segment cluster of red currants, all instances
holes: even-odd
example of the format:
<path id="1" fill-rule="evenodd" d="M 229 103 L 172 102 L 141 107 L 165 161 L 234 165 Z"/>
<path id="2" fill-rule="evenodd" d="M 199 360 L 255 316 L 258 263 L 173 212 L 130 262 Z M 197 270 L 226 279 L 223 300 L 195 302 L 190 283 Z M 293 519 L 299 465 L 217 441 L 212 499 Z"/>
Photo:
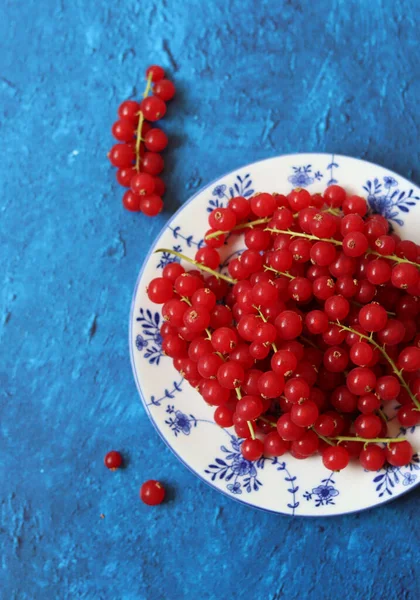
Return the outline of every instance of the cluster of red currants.
<path id="1" fill-rule="evenodd" d="M 260 193 L 249 199 L 233 197 L 226 208 L 216 208 L 209 216 L 210 229 L 205 236 L 206 245 L 197 251 L 194 260 L 180 256 L 196 268 L 187 272 L 178 261 L 165 266 L 163 276 L 150 281 L 147 294 L 152 302 L 162 305 L 163 324 L 161 328 L 163 350 L 186 379 L 215 410 L 214 419 L 221 427 L 233 427 L 242 439 L 241 450 L 246 460 L 255 461 L 264 455 L 279 456 L 288 451 L 300 460 L 320 452 L 325 466 L 333 471 L 343 469 L 355 457 L 365 469 L 377 471 L 386 463 L 401 467 L 412 460 L 413 446 L 403 437 L 388 438 L 387 403 L 398 402 L 397 421 L 405 429 L 420 424 L 420 336 L 416 334 L 420 319 L 419 247 L 391 232 L 388 221 L 381 215 L 369 215 L 367 203 L 362 197 L 347 195 L 343 187 L 329 186 L 321 196 L 298 188 L 287 195 Z M 220 257 L 218 250 L 229 235 L 243 234 L 247 249 L 228 263 L 229 276 L 218 272 Z"/>
<path id="2" fill-rule="evenodd" d="M 118 168 L 116 176 L 119 184 L 128 189 L 123 196 L 123 205 L 127 210 L 135 212 L 142 212 L 148 216 L 156 216 L 163 208 L 162 197 L 165 191 L 165 184 L 159 176 L 164 167 L 164 160 L 160 153 L 167 147 L 168 139 L 163 130 L 151 124 L 164 117 L 166 110 L 166 102 L 173 98 L 176 90 L 172 81 L 164 78 L 165 74 L 163 68 L 155 65 L 148 68 L 146 72 L 147 84 L 143 99 L 140 103 L 133 100 L 126 100 L 119 106 L 118 111 L 119 120 L 112 125 L 112 134 L 119 142 L 112 147 L 108 156 L 112 165 Z M 149 96 L 151 88 L 154 95 Z"/>

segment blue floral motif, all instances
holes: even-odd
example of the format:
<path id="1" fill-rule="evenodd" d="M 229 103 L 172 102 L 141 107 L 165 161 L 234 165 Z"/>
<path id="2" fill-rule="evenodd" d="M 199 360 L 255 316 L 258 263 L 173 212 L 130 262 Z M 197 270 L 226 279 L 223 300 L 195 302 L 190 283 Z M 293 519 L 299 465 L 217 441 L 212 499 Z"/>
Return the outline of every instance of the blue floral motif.
<path id="1" fill-rule="evenodd" d="M 331 475 L 326 479 L 321 480 L 321 484 L 310 491 L 306 491 L 303 496 L 307 501 L 314 500 L 316 507 L 328 505 L 335 505 L 334 498 L 339 495 L 339 491 L 334 487 L 335 482 L 332 478 L 332 472 Z"/>
<path id="2" fill-rule="evenodd" d="M 185 379 L 181 378 L 179 382 L 173 382 L 173 386 L 171 390 L 165 389 L 162 397 L 156 398 L 155 396 L 151 396 L 150 403 L 149 401 L 148 405 L 160 406 L 163 400 L 172 399 L 174 398 L 176 393 L 182 391 L 182 385 Z"/>
<path id="3" fill-rule="evenodd" d="M 148 342 L 146 341 L 144 337 L 139 334 L 139 335 L 136 336 L 135 345 L 136 343 L 136 348 L 140 351 L 141 351 L 146 347 L 147 347 Z"/>
<path id="4" fill-rule="evenodd" d="M 226 455 L 222 458 L 216 458 L 214 463 L 209 465 L 205 472 L 211 476 L 211 482 L 217 479 L 229 482 L 226 489 L 235 494 L 240 495 L 244 491 L 247 493 L 258 490 L 262 484 L 257 477 L 257 470 L 263 463 L 265 459 L 261 459 L 255 463 L 248 461 L 242 456 L 240 448 L 243 441 L 234 436 L 230 436 L 230 441 L 231 449 L 221 445 L 221 450 Z"/>
<path id="5" fill-rule="evenodd" d="M 269 458 L 263 457 L 254 463 L 247 460 L 242 456 L 241 449 L 242 440 L 226 432 L 230 437 L 231 449 L 221 445 L 221 451 L 226 455 L 221 458 L 216 458 L 213 464 L 209 465 L 205 472 L 210 475 L 212 481 L 219 479 L 228 482 L 226 486 L 227 490 L 234 494 L 239 495 L 244 492 L 249 493 L 258 491 L 263 484 L 258 478 L 258 471 L 264 469 L 266 463 L 275 465 L 277 470 L 285 473 L 284 479 L 289 485 L 287 490 L 291 495 L 291 500 L 287 505 L 293 516 L 300 502 L 296 500 L 296 494 L 300 488 L 295 483 L 297 478 L 291 475 L 287 468 L 286 463 L 280 461 L 277 457 Z"/>
<path id="6" fill-rule="evenodd" d="M 292 186 L 304 188 L 312 184 L 316 180 L 320 180 L 323 176 L 319 170 L 312 174 L 312 165 L 305 165 L 307 166 L 292 167 L 294 173 L 288 177 L 288 181 L 294 185 Z"/>
<path id="7" fill-rule="evenodd" d="M 372 180 L 368 180 L 363 188 L 368 194 L 368 202 L 372 212 L 380 214 L 401 226 L 405 223 L 400 217 L 399 212 L 408 213 L 413 205 L 415 206 L 420 197 L 415 195 L 413 189 L 406 191 L 402 191 L 398 188 L 398 184 L 397 180 L 390 176 L 385 176 L 382 183 L 377 177 Z"/>
<path id="8" fill-rule="evenodd" d="M 219 185 L 215 187 L 212 192 L 213 195 L 216 196 L 221 199 L 225 197 L 225 193 L 227 186 L 225 185 Z"/>
<path id="9" fill-rule="evenodd" d="M 157 268 L 162 268 L 162 269 L 168 264 L 175 262 L 180 262 L 180 258 L 168 252 L 164 252 L 159 254 L 159 263 L 157 264 Z M 182 252 L 182 247 L 179 245 L 175 245 L 174 247 L 173 245 L 173 250 L 177 251 L 178 252 Z"/>
<path id="10" fill-rule="evenodd" d="M 381 497 L 385 495 L 392 496 L 394 492 L 395 485 L 400 483 L 402 480 L 402 485 L 407 486 L 412 485 L 417 479 L 417 474 L 412 472 L 420 470 L 420 459 L 417 453 L 412 457 L 412 462 L 404 467 L 395 467 L 387 464 L 372 481 L 376 484 L 376 492 L 378 492 L 378 497 Z"/>
<path id="11" fill-rule="evenodd" d="M 171 230 L 175 239 L 180 239 L 184 240 L 189 248 L 194 246 L 198 248 L 202 247 L 204 243 L 203 238 L 198 241 L 195 240 L 193 235 L 186 236 L 182 233 L 181 226 L 171 227 L 170 225 L 168 228 Z M 182 249 L 179 245 L 178 248 Z"/>
<path id="12" fill-rule="evenodd" d="M 331 162 L 327 167 L 327 171 L 328 169 L 330 173 L 330 177 L 327 183 L 328 186 L 333 185 L 338 183 L 338 181 L 334 176 L 334 168 L 339 168 L 339 165 L 335 162 L 335 158 L 333 153 L 331 160 Z"/>
<path id="13" fill-rule="evenodd" d="M 163 354 L 162 349 L 162 338 L 160 334 L 160 316 L 159 312 L 152 313 L 149 309 L 145 310 L 141 308 L 140 311 L 140 317 L 136 317 L 136 321 L 140 323 L 142 328 L 142 335 L 137 335 L 136 340 L 136 346 L 139 351 L 145 350 L 144 357 L 152 364 L 158 365 Z"/>
<path id="14" fill-rule="evenodd" d="M 171 415 L 169 419 L 164 422 L 169 426 L 176 436 L 180 433 L 185 435 L 189 435 L 192 428 L 197 426 L 197 419 L 192 415 L 187 415 L 179 410 L 175 410 L 174 405 L 168 405 L 166 411 L 170 415 Z"/>
<path id="15" fill-rule="evenodd" d="M 213 209 L 224 207 L 226 201 L 233 197 L 238 196 L 250 197 L 256 192 L 252 188 L 252 180 L 249 173 L 243 176 L 237 175 L 232 185 L 228 187 L 226 184 L 218 184 L 212 191 L 212 195 L 216 198 L 211 198 L 208 203 L 207 212 L 212 212 Z"/>

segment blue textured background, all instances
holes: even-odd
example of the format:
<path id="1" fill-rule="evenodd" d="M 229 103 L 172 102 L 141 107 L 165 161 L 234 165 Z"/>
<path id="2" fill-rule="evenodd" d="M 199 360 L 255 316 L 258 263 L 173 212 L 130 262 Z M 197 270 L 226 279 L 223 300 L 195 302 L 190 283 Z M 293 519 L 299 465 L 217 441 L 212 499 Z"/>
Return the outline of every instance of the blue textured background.
<path id="1" fill-rule="evenodd" d="M 418 40 L 420 19 L 418 2 L 397 0 L 352 1 L 194 1 L 158 0 L 121 2 L 77 0 L 7 1 L 2 4 L 0 24 L 1 158 L 1 366 L 0 465 L 1 523 L 0 597 L 5 600 L 70 599 L 174 600 L 183 598 L 275 600 L 351 598 L 408 600 L 419 596 L 419 579 L 416 573 L 419 543 L 418 512 L 420 489 L 379 509 L 346 517 L 307 520 L 278 517 L 242 506 L 210 489 L 182 467 L 158 437 L 140 405 L 130 368 L 127 344 L 127 322 L 132 290 L 145 253 L 170 213 L 204 183 L 247 162 L 282 153 L 302 151 L 334 152 L 367 158 L 419 182 Z M 119 101 L 144 90 L 143 70 L 149 63 L 162 63 L 176 81 L 178 93 L 163 124 L 172 141 L 166 159 L 166 212 L 153 221 L 122 211 L 121 194 L 105 156 L 112 142 L 109 131 Z M 136 494 L 143 480 L 153 477 L 167 482 L 171 500 L 155 510 L 142 505 Z M 126 469 L 112 474 L 103 467 L 103 455 L 111 448 L 122 449 L 130 461 Z"/>

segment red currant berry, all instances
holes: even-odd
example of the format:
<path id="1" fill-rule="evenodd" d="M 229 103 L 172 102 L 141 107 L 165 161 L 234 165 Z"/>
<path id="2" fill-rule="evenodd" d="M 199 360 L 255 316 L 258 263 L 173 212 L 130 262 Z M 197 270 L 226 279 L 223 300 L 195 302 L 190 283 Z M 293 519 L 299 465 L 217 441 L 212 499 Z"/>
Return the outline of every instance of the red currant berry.
<path id="1" fill-rule="evenodd" d="M 272 371 L 267 371 L 261 375 L 258 381 L 258 386 L 259 392 L 263 398 L 278 398 L 283 391 L 284 387 L 284 378 L 280 375 Z"/>
<path id="2" fill-rule="evenodd" d="M 367 203 L 365 199 L 356 195 L 347 197 L 343 202 L 342 208 L 344 215 L 356 214 L 359 216 L 363 217 L 367 214 L 368 207 Z"/>
<path id="3" fill-rule="evenodd" d="M 234 389 L 240 387 L 245 377 L 244 369 L 240 363 L 232 361 L 230 361 L 220 365 L 217 372 L 217 379 L 220 384 L 223 388 L 230 389 Z"/>
<path id="4" fill-rule="evenodd" d="M 387 323 L 384 328 L 378 331 L 378 342 L 384 345 L 393 346 L 397 345 L 404 339 L 405 329 L 404 325 L 396 319 L 390 319 Z"/>
<path id="5" fill-rule="evenodd" d="M 154 303 L 159 304 L 163 304 L 172 298 L 174 294 L 173 289 L 173 283 L 168 279 L 163 277 L 159 277 L 152 280 L 149 284 L 147 288 L 147 293 L 150 300 Z"/>
<path id="6" fill-rule="evenodd" d="M 213 379 L 206 379 L 203 384 L 200 391 L 205 401 L 209 404 L 213 406 L 220 406 L 225 404 L 229 401 L 230 395 L 230 391 L 227 389 L 222 387 L 217 380 Z M 200 373 L 200 363 L 205 364 L 200 359 L 198 365 L 198 369 Z M 209 364 L 207 361 L 207 367 Z"/>
<path id="7" fill-rule="evenodd" d="M 141 197 L 140 202 L 140 210 L 146 215 L 150 217 L 155 216 L 161 212 L 163 208 L 163 201 L 159 196 L 155 195 L 145 196 Z"/>
<path id="8" fill-rule="evenodd" d="M 325 351 L 323 361 L 325 368 L 329 371 L 337 373 L 342 372 L 347 368 L 349 358 L 347 351 L 340 347 L 336 346 L 332 346 Z"/>
<path id="9" fill-rule="evenodd" d="M 314 429 L 316 433 L 323 436 L 328 437 L 332 436 L 335 432 L 336 424 L 335 420 L 332 415 L 324 413 L 324 414 L 319 415 L 314 425 Z"/>
<path id="10" fill-rule="evenodd" d="M 126 100 L 120 105 L 118 109 L 118 114 L 121 119 L 127 120 L 136 125 L 139 119 L 140 104 L 138 102 L 130 100 Z"/>
<path id="11" fill-rule="evenodd" d="M 326 275 L 318 277 L 314 280 L 313 285 L 313 292 L 314 296 L 320 300 L 325 300 L 330 297 L 334 295 L 335 289 L 335 284 L 334 280 L 330 277 Z"/>
<path id="12" fill-rule="evenodd" d="M 163 100 L 156 96 L 151 96 L 143 99 L 140 105 L 140 109 L 144 116 L 148 121 L 154 122 L 159 120 L 165 116 L 166 112 L 166 105 Z"/>
<path id="13" fill-rule="evenodd" d="M 335 295 L 326 299 L 324 307 L 325 312 L 329 319 L 334 320 L 341 321 L 345 319 L 349 313 L 350 305 L 347 299 L 340 295 Z"/>
<path id="14" fill-rule="evenodd" d="M 115 144 L 111 149 L 109 153 L 109 159 L 112 165 L 119 168 L 125 168 L 129 167 L 134 163 L 135 159 L 135 151 L 132 147 L 127 144 Z"/>
<path id="15" fill-rule="evenodd" d="M 351 347 L 350 352 L 350 358 L 355 365 L 363 367 L 369 365 L 372 360 L 373 356 L 373 348 L 369 343 L 362 341 L 354 343 Z"/>
<path id="16" fill-rule="evenodd" d="M 376 471 L 380 470 L 383 466 L 386 460 L 385 450 L 382 448 L 375 444 L 369 444 L 366 448 L 362 449 L 359 456 L 359 462 L 363 468 L 369 471 Z"/>
<path id="17" fill-rule="evenodd" d="M 191 332 L 199 333 L 205 330 L 209 326 L 210 320 L 210 314 L 208 310 L 199 306 L 193 306 L 185 311 L 183 318 L 184 324 Z"/>
<path id="18" fill-rule="evenodd" d="M 249 215 L 251 211 L 250 203 L 247 199 L 242 196 L 238 196 L 230 199 L 228 203 L 228 208 L 232 210 L 235 213 L 237 221 L 238 222 L 245 220 Z"/>
<path id="19" fill-rule="evenodd" d="M 235 212 L 229 208 L 224 208 L 220 207 L 222 208 L 217 208 L 212 211 L 209 216 L 208 219 L 210 227 L 216 230 L 226 231 L 231 231 L 236 224 L 236 220 L 237 221 Z"/>
<path id="20" fill-rule="evenodd" d="M 356 435 L 363 438 L 372 439 L 377 437 L 380 433 L 382 428 L 382 424 L 381 419 L 377 415 L 371 414 L 362 414 L 357 417 L 354 424 L 355 430 Z"/>
<path id="21" fill-rule="evenodd" d="M 162 349 L 165 355 L 169 356 L 171 358 L 177 358 L 184 357 L 187 352 L 187 346 L 185 341 L 177 334 L 171 334 L 166 336 L 165 336 L 162 342 Z"/>
<path id="22" fill-rule="evenodd" d="M 250 462 L 255 461 L 261 458 L 263 454 L 264 449 L 264 445 L 262 441 L 258 439 L 249 439 L 244 440 L 241 446 L 241 452 L 244 458 Z"/>
<path id="23" fill-rule="evenodd" d="M 251 211 L 259 218 L 263 218 L 269 216 L 273 214 L 276 208 L 276 202 L 274 198 L 271 194 L 265 193 L 261 193 L 252 197 L 250 201 Z"/>
<path id="24" fill-rule="evenodd" d="M 322 460 L 325 467 L 330 470 L 335 471 L 340 471 L 346 467 L 349 463 L 350 457 L 348 450 L 340 445 L 341 446 L 331 446 L 325 449 L 322 454 Z"/>
<path id="25" fill-rule="evenodd" d="M 122 119 L 115 122 L 112 127 L 112 133 L 115 138 L 119 141 L 124 142 L 129 142 L 134 140 L 135 134 L 135 127 L 132 121 L 126 119 Z"/>
<path id="26" fill-rule="evenodd" d="M 195 261 L 206 266 L 213 270 L 218 269 L 220 262 L 220 256 L 216 249 L 208 247 L 204 247 L 199 249 L 196 253 L 195 257 Z"/>
<path id="27" fill-rule="evenodd" d="M 341 207 L 343 203 L 346 198 L 346 194 L 345 190 L 341 187 L 337 185 L 332 185 L 327 187 L 325 191 L 323 196 L 326 204 L 334 208 Z"/>
<path id="28" fill-rule="evenodd" d="M 131 182 L 131 188 L 134 193 L 142 196 L 154 194 L 153 193 L 155 190 L 155 183 L 154 178 L 150 175 L 146 173 L 138 173 L 132 177 Z"/>
<path id="29" fill-rule="evenodd" d="M 359 395 L 363 395 L 375 389 L 376 381 L 376 377 L 374 373 L 371 369 L 363 367 L 357 367 L 350 371 L 347 377 L 347 386 L 350 391 L 354 394 Z"/>
<path id="30" fill-rule="evenodd" d="M 376 386 L 375 390 L 377 395 L 385 402 L 393 400 L 397 398 L 400 392 L 401 388 L 400 384 L 398 380 L 395 376 L 391 375 L 384 375 L 386 376 L 379 377 L 376 382 Z"/>
<path id="31" fill-rule="evenodd" d="M 163 502 L 165 495 L 165 489 L 161 483 L 155 480 L 149 480 L 142 484 L 140 491 L 140 497 L 143 503 L 152 506 L 161 504 Z"/>
<path id="32" fill-rule="evenodd" d="M 223 405 L 217 407 L 214 413 L 214 419 L 217 425 L 223 428 L 230 428 L 233 424 L 233 411 L 227 406 Z"/>
<path id="33" fill-rule="evenodd" d="M 408 441 L 403 441 L 401 442 L 397 442 L 391 443 L 386 447 L 385 452 L 386 459 L 389 464 L 396 467 L 400 467 L 405 466 L 410 463 L 413 453 L 413 449 L 411 445 Z"/>
<path id="34" fill-rule="evenodd" d="M 148 79 L 151 75 L 151 80 L 154 84 L 155 83 L 162 80 L 163 79 L 165 74 L 164 70 L 161 66 L 155 65 L 151 65 L 153 66 L 148 67 L 146 71 L 146 79 Z"/>
<path id="35" fill-rule="evenodd" d="M 357 407 L 359 411 L 363 414 L 371 414 L 380 408 L 381 404 L 380 400 L 374 393 L 369 393 L 362 396 L 360 396 L 357 402 Z"/>
<path id="36" fill-rule="evenodd" d="M 305 429 L 302 427 L 300 427 L 293 422 L 290 417 L 290 413 L 285 413 L 278 419 L 277 424 L 277 431 L 279 435 L 283 440 L 288 441 L 295 441 L 301 439 L 305 433 Z"/>
<path id="37" fill-rule="evenodd" d="M 402 427 L 409 428 L 414 427 L 420 424 L 420 412 L 416 408 L 414 404 L 408 404 L 400 407 L 397 413 L 397 418 L 399 422 Z"/>
<path id="38" fill-rule="evenodd" d="M 151 152 L 145 152 L 140 161 L 144 172 L 149 174 L 153 176 L 159 175 L 162 171 L 164 167 L 164 161 L 160 154 Z"/>
<path id="39" fill-rule="evenodd" d="M 123 462 L 122 455 L 117 451 L 113 450 L 108 452 L 105 456 L 104 461 L 105 466 L 110 470 L 114 471 L 121 467 Z"/>
<path id="40" fill-rule="evenodd" d="M 368 248 L 368 239 L 363 233 L 356 231 L 350 233 L 346 234 L 343 240 L 343 251 L 347 256 L 352 257 L 360 257 L 365 253 Z"/>
<path id="41" fill-rule="evenodd" d="M 155 152 L 159 152 L 163 151 L 166 147 L 168 143 L 168 139 L 165 133 L 161 129 L 157 128 L 153 128 L 148 131 L 145 136 L 144 141 L 146 147 L 148 151 Z"/>
<path id="42" fill-rule="evenodd" d="M 290 452 L 297 458 L 304 458 L 308 457 L 312 455 L 318 450 L 319 446 L 319 438 L 314 431 L 306 431 L 300 440 L 294 441 L 292 442 Z"/>
<path id="43" fill-rule="evenodd" d="M 133 167 L 129 167 L 120 169 L 116 172 L 116 177 L 117 181 L 122 187 L 126 187 L 129 188 L 131 184 L 131 181 L 134 176 L 137 172 L 136 171 Z"/>
<path id="44" fill-rule="evenodd" d="M 279 336 L 282 340 L 293 340 L 299 336 L 302 332 L 303 324 L 302 318 L 299 314 L 294 311 L 287 310 L 280 313 L 275 320 L 275 325 L 277 329 Z"/>
<path id="45" fill-rule="evenodd" d="M 171 100 L 174 96 L 176 92 L 176 88 L 172 81 L 166 79 L 162 79 L 156 83 L 153 88 L 153 94 L 161 99 L 166 102 Z"/>
<path id="46" fill-rule="evenodd" d="M 183 324 L 183 315 L 187 308 L 186 304 L 177 298 L 173 298 L 167 302 L 163 305 L 162 312 L 163 319 L 175 327 L 181 327 Z"/>
<path id="47" fill-rule="evenodd" d="M 162 274 L 164 278 L 168 279 L 173 282 L 181 275 L 185 272 L 184 268 L 181 266 L 179 262 L 174 261 L 167 264 L 163 269 Z"/>
<path id="48" fill-rule="evenodd" d="M 384 328 L 387 322 L 388 317 L 385 309 L 377 303 L 371 303 L 361 308 L 359 312 L 359 323 L 366 331 L 371 332 L 376 332 Z"/>
<path id="49" fill-rule="evenodd" d="M 271 456 L 282 456 L 288 451 L 290 447 L 290 443 L 282 439 L 276 431 L 271 431 L 264 437 L 264 454 Z"/>
<path id="50" fill-rule="evenodd" d="M 141 197 L 134 193 L 130 190 L 128 190 L 124 193 L 122 201 L 124 208 L 132 212 L 140 212 L 140 205 Z"/>
<path id="51" fill-rule="evenodd" d="M 395 265 L 392 269 L 391 281 L 394 286 L 399 289 L 406 289 L 417 285 L 419 280 L 419 272 L 417 266 L 406 263 L 400 263 L 402 264 Z"/>
<path id="52" fill-rule="evenodd" d="M 342 413 L 350 413 L 354 412 L 357 406 L 357 396 L 353 393 L 345 386 L 340 386 L 333 390 L 331 397 L 331 403 L 334 408 L 338 411 Z"/>
<path id="53" fill-rule="evenodd" d="M 247 248 L 259 251 L 263 251 L 267 249 L 271 241 L 271 237 L 270 232 L 255 228 L 256 229 L 249 229 L 245 232 L 244 241 Z"/>
<path id="54" fill-rule="evenodd" d="M 291 420 L 297 425 L 301 427 L 311 427 L 316 421 L 319 415 L 319 410 L 315 402 L 311 400 L 307 400 L 297 404 L 293 404 L 290 413 Z"/>
<path id="55" fill-rule="evenodd" d="M 420 348 L 413 346 L 408 346 L 401 351 L 398 357 L 398 361 L 397 362 L 398 368 L 403 370 L 407 372 L 412 372 L 417 371 L 420 367 Z"/>
<path id="56" fill-rule="evenodd" d="M 236 406 L 236 413 L 241 417 L 247 421 L 251 421 L 256 419 L 262 414 L 263 410 L 263 404 L 262 399 L 258 396 L 250 395 L 246 395 L 241 398 L 238 402 Z"/>

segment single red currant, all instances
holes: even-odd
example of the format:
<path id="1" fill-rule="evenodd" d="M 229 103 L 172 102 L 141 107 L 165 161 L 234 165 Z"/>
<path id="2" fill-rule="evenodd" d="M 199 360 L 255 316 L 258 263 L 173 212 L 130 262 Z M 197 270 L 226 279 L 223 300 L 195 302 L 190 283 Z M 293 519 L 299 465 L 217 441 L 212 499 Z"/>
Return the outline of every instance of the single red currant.
<path id="1" fill-rule="evenodd" d="M 140 497 L 143 503 L 152 506 L 161 504 L 163 502 L 165 495 L 165 489 L 162 484 L 158 481 L 154 480 L 149 480 L 142 484 L 140 491 Z"/>

